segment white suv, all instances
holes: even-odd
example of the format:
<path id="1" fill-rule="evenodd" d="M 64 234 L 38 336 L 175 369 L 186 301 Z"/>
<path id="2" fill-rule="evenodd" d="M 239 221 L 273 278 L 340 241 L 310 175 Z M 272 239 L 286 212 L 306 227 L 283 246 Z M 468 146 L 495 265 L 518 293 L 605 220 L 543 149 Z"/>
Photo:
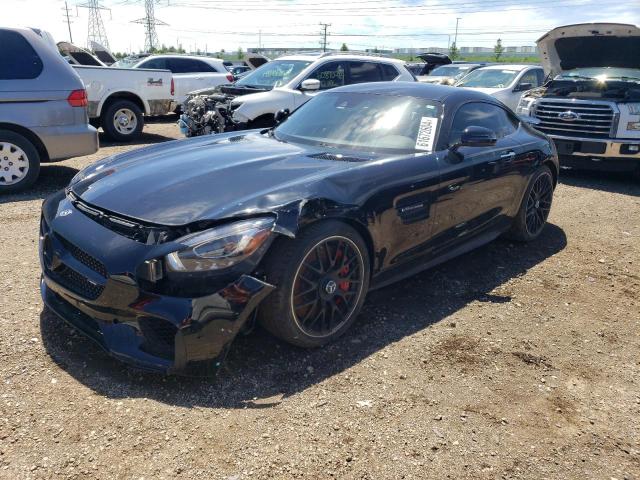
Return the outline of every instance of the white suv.
<path id="1" fill-rule="evenodd" d="M 193 136 L 240 128 L 261 128 L 273 126 L 276 112 L 286 109 L 292 112 L 321 91 L 349 84 L 384 81 L 415 81 L 415 77 L 405 68 L 405 62 L 397 59 L 354 53 L 323 53 L 314 55 L 297 55 L 285 56 L 265 64 L 242 78 L 232 85 L 219 87 L 215 92 L 193 92 L 188 101 L 195 104 L 199 108 L 190 108 L 186 103 L 180 125 L 184 135 Z M 210 113 L 225 109 L 221 116 Z M 203 103 L 207 105 L 203 108 L 199 106 Z"/>

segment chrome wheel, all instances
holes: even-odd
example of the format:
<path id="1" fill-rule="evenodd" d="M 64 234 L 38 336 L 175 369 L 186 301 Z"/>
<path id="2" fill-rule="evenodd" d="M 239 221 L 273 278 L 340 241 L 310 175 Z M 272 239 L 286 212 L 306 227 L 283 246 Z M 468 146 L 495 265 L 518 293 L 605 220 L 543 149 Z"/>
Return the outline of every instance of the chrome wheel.
<path id="1" fill-rule="evenodd" d="M 113 123 L 115 130 L 119 133 L 124 135 L 128 135 L 135 131 L 137 127 L 138 121 L 136 116 L 134 112 L 127 108 L 121 108 L 115 112 L 113 119 Z"/>
<path id="2" fill-rule="evenodd" d="M 544 173 L 537 178 L 529 193 L 526 206 L 526 227 L 529 234 L 536 235 L 541 231 L 545 224 L 550 211 L 552 201 L 553 189 L 553 181 L 550 174 Z"/>
<path id="3" fill-rule="evenodd" d="M 314 337 L 327 337 L 339 330 L 350 319 L 358 304 L 363 291 L 363 276 L 365 271 L 363 257 L 357 245 L 347 237 L 335 236 L 323 240 L 314 246 L 306 255 L 296 271 L 290 300 L 293 317 L 298 327 L 307 335 Z"/>
<path id="4" fill-rule="evenodd" d="M 20 182 L 27 176 L 29 169 L 29 159 L 23 150 L 15 144 L 7 142 L 0 142 L 0 185 L 12 185 Z"/>

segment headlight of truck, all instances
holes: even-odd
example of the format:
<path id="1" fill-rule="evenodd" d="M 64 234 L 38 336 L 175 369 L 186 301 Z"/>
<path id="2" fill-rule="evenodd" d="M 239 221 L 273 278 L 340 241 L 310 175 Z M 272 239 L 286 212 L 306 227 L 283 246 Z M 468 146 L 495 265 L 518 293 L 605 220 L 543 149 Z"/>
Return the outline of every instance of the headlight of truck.
<path id="1" fill-rule="evenodd" d="M 640 131 L 640 122 L 628 122 L 627 125 L 626 129 L 630 131 Z"/>
<path id="2" fill-rule="evenodd" d="M 185 236 L 177 240 L 184 248 L 169 254 L 165 258 L 168 269 L 177 272 L 203 272 L 215 270 L 221 270 L 239 263 L 248 258 L 258 250 L 267 240 L 271 235 L 275 219 L 268 217 L 240 221 Z"/>
<path id="3" fill-rule="evenodd" d="M 628 103 L 627 106 L 631 115 L 640 115 L 640 103 Z"/>
<path id="4" fill-rule="evenodd" d="M 526 97 L 522 96 L 517 106 L 516 110 L 516 114 L 526 116 L 532 115 L 532 106 L 536 98 L 530 97 Z"/>

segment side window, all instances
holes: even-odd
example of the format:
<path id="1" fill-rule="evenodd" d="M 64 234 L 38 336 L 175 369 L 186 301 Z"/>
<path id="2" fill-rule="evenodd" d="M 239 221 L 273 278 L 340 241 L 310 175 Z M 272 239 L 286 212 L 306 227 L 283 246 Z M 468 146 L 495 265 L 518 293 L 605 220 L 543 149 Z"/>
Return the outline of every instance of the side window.
<path id="1" fill-rule="evenodd" d="M 155 59 L 150 59 L 141 63 L 137 68 L 158 69 L 167 69 L 167 67 L 166 62 L 164 58 L 153 58 Z"/>
<path id="2" fill-rule="evenodd" d="M 382 80 L 381 71 L 377 63 L 367 62 L 349 61 L 350 73 L 350 78 L 349 83 L 353 84 L 369 82 L 377 82 Z"/>
<path id="3" fill-rule="evenodd" d="M 383 81 L 391 81 L 398 77 L 399 73 L 397 69 L 393 66 L 389 64 L 380 64 L 380 66 L 382 70 L 382 77 Z"/>
<path id="4" fill-rule="evenodd" d="M 175 58 L 167 58 L 167 68 L 173 73 L 188 73 L 193 72 L 192 68 L 191 61 L 187 59 Z"/>
<path id="5" fill-rule="evenodd" d="M 537 79 L 538 79 L 538 86 L 542 85 L 544 82 L 544 70 L 542 69 L 536 69 L 535 71 Z"/>
<path id="6" fill-rule="evenodd" d="M 193 64 L 194 69 L 190 71 L 197 72 L 215 72 L 219 71 L 209 64 L 203 61 L 197 60 L 193 61 L 194 65 Z"/>
<path id="7" fill-rule="evenodd" d="M 449 141 L 450 145 L 459 142 L 463 131 L 470 126 L 477 126 L 486 128 L 494 131 L 499 139 L 512 134 L 516 131 L 518 123 L 501 107 L 487 103 L 474 102 L 462 105 L 455 114 L 450 132 Z"/>
<path id="8" fill-rule="evenodd" d="M 310 79 L 316 79 L 320 81 L 320 89 L 323 90 L 329 89 L 345 85 L 345 66 L 344 62 L 328 62 L 319 67 L 313 72 L 309 76 Z"/>
<path id="9" fill-rule="evenodd" d="M 33 79 L 38 77 L 41 73 L 43 69 L 43 65 L 42 61 L 36 52 L 26 39 L 21 34 L 11 31 L 0 31 L 0 58 L 0 65 L 4 66 L 0 70 L 0 80 Z"/>
<path id="10" fill-rule="evenodd" d="M 525 84 L 528 83 L 535 87 L 539 86 L 541 83 L 537 74 L 537 70 L 530 70 L 523 75 L 519 83 L 519 85 Z"/>

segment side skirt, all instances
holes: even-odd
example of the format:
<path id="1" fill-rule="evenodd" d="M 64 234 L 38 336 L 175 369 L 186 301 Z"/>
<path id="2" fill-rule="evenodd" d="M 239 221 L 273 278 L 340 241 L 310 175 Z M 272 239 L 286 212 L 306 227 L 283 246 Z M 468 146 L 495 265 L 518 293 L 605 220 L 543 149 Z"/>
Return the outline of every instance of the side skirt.
<path id="1" fill-rule="evenodd" d="M 422 271 L 429 269 L 456 257 L 466 253 L 492 241 L 502 234 L 502 231 L 491 231 L 477 236 L 465 243 L 452 250 L 423 263 L 420 263 L 413 267 L 408 269 L 398 269 L 398 272 L 380 281 L 373 279 L 369 291 L 385 287 L 391 284 L 412 276 Z"/>

